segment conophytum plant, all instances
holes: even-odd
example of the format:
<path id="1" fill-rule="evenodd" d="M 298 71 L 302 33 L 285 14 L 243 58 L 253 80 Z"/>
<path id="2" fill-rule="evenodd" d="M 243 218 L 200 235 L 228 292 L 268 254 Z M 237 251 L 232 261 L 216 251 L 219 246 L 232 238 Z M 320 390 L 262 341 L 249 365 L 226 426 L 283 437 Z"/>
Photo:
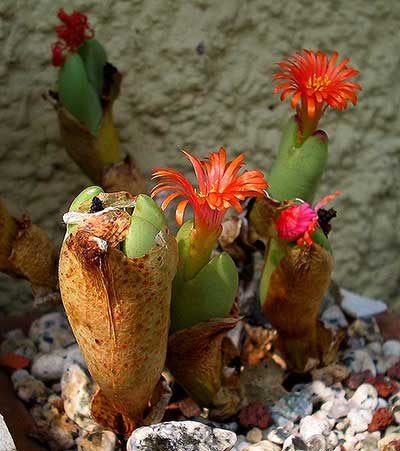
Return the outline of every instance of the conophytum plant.
<path id="1" fill-rule="evenodd" d="M 94 186 L 86 189 L 72 202 L 69 213 L 63 216 L 68 228 L 60 254 L 59 279 L 62 300 L 69 320 L 91 374 L 99 387 L 92 400 L 91 409 L 92 416 L 99 424 L 120 434 L 129 435 L 137 426 L 162 420 L 163 408 L 169 397 L 169 388 L 160 377 L 166 357 L 170 316 L 170 304 L 172 281 L 177 268 L 178 250 L 175 238 L 169 234 L 164 217 L 156 203 L 146 195 L 133 196 L 126 192 L 106 193 L 99 187 Z"/>
<path id="2" fill-rule="evenodd" d="M 289 121 L 284 131 L 275 162 L 269 174 L 268 199 L 257 199 L 250 217 L 256 229 L 267 241 L 265 261 L 260 284 L 260 297 L 264 313 L 279 332 L 282 351 L 291 370 L 303 371 L 322 360 L 327 347 L 331 346 L 329 337 L 319 325 L 317 319 L 321 299 L 328 287 L 333 266 L 332 250 L 326 234 L 330 231 L 329 220 L 335 216 L 335 212 L 322 210 L 323 206 L 339 194 L 335 193 L 324 198 L 313 209 L 312 203 L 327 162 L 328 150 L 328 139 L 325 133 L 317 129 L 318 123 L 327 106 L 340 110 L 346 109 L 349 99 L 354 105 L 357 101 L 356 90 L 362 86 L 348 80 L 359 72 L 347 66 L 348 58 L 336 65 L 338 55 L 335 51 L 330 59 L 322 52 L 305 50 L 278 64 L 281 70 L 273 79 L 283 82 L 275 88 L 274 92 L 282 91 L 281 100 L 292 94 L 291 104 L 297 111 L 297 115 Z"/>

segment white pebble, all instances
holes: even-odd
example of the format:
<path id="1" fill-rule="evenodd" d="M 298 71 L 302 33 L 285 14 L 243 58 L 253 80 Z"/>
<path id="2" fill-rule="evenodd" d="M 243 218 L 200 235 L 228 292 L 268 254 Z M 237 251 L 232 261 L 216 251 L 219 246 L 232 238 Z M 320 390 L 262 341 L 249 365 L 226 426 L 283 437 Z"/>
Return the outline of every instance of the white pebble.
<path id="1" fill-rule="evenodd" d="M 243 449 L 242 451 L 280 451 L 281 447 L 267 440 L 264 440 L 258 443 L 254 444 L 253 444 Z"/>
<path id="2" fill-rule="evenodd" d="M 349 412 L 348 417 L 350 422 L 350 426 L 355 433 L 360 432 L 366 431 L 371 420 L 373 415 L 371 410 L 361 409 L 356 409 L 358 410 L 353 410 Z"/>
<path id="3" fill-rule="evenodd" d="M 60 379 L 63 371 L 64 360 L 63 357 L 54 353 L 49 354 L 45 354 L 39 355 L 34 359 L 31 370 L 33 376 L 40 380 L 45 381 L 50 381 Z"/>
<path id="4" fill-rule="evenodd" d="M 386 341 L 383 345 L 383 353 L 385 357 L 394 356 L 400 359 L 400 341 L 391 339 L 393 340 L 391 340 Z"/>
<path id="5" fill-rule="evenodd" d="M 304 440 L 308 440 L 315 435 L 321 435 L 319 434 L 327 435 L 331 432 L 331 425 L 327 419 L 320 419 L 314 415 L 310 415 L 303 418 L 300 423 L 300 434 Z"/>
<path id="6" fill-rule="evenodd" d="M 352 408 L 360 408 L 370 410 L 374 410 L 378 403 L 378 397 L 376 389 L 372 385 L 368 384 L 361 384 L 354 393 L 349 402 Z"/>

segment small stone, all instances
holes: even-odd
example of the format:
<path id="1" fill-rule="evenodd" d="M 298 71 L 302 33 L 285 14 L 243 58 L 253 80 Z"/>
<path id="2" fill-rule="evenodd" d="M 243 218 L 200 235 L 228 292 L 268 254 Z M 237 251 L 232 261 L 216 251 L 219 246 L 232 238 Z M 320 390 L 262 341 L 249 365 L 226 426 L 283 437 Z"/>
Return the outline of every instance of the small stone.
<path id="1" fill-rule="evenodd" d="M 301 437 L 294 435 L 292 435 L 287 438 L 283 444 L 282 451 L 308 451 L 308 447 Z"/>
<path id="2" fill-rule="evenodd" d="M 390 412 L 387 408 L 378 408 L 374 413 L 372 419 L 369 424 L 368 429 L 369 432 L 373 432 L 386 429 L 393 421 L 393 417 Z"/>
<path id="3" fill-rule="evenodd" d="M 349 376 L 349 372 L 348 368 L 343 365 L 336 364 L 332 364 L 325 367 L 312 370 L 311 372 L 313 380 L 319 380 L 323 382 L 326 386 L 330 386 L 338 382 L 342 382 L 344 380 Z"/>
<path id="4" fill-rule="evenodd" d="M 276 426 L 281 427 L 289 431 L 292 431 L 294 427 L 294 422 L 277 412 L 274 412 L 271 408 L 271 414 L 273 421 L 273 422 Z"/>
<path id="5" fill-rule="evenodd" d="M 331 425 L 326 419 L 322 419 L 318 418 L 314 415 L 310 415 L 303 418 L 300 423 L 300 427 L 299 432 L 303 439 L 307 441 L 315 435 L 328 435 L 331 430 Z"/>
<path id="6" fill-rule="evenodd" d="M 379 408 L 385 407 L 383 408 L 388 408 L 389 404 L 387 400 L 382 398 L 378 398 L 377 410 Z"/>
<path id="7" fill-rule="evenodd" d="M 385 377 L 382 375 L 378 375 L 380 376 L 377 376 L 373 384 L 377 391 L 379 396 L 386 398 L 392 395 L 398 391 L 398 384 L 390 379 L 390 378 Z"/>
<path id="8" fill-rule="evenodd" d="M 5 339 L 2 342 L 0 348 L 1 352 L 9 352 L 14 353 L 32 360 L 37 352 L 36 346 L 32 340 L 26 337 L 22 330 L 18 329 L 9 332 L 5 335 Z"/>
<path id="9" fill-rule="evenodd" d="M 76 451 L 114 451 L 117 443 L 117 437 L 113 432 L 109 431 L 98 431 L 87 435 L 83 437 L 79 437 L 76 442 L 78 446 Z"/>
<path id="10" fill-rule="evenodd" d="M 327 437 L 327 446 L 330 448 L 328 449 L 332 449 L 338 445 L 339 441 L 338 434 L 333 431 L 331 431 L 329 435 Z"/>
<path id="11" fill-rule="evenodd" d="M 338 419 L 344 417 L 346 417 L 350 411 L 351 408 L 347 400 L 343 399 L 334 399 L 336 400 L 329 401 L 321 406 L 321 410 L 322 409 L 327 411 L 327 416 L 333 419 Z"/>
<path id="12" fill-rule="evenodd" d="M 157 450 L 170 451 L 230 451 L 236 442 L 236 434 L 230 431 L 219 429 L 213 429 L 207 426 L 197 422 L 189 421 L 176 422 L 172 421 L 139 428 L 134 431 L 130 437 L 127 444 L 127 451 L 153 451 Z"/>
<path id="13" fill-rule="evenodd" d="M 26 368 L 30 365 L 30 359 L 21 355 L 15 353 L 9 352 L 2 352 L 0 355 L 0 365 L 12 371 L 14 370 Z"/>
<path id="14" fill-rule="evenodd" d="M 270 413 L 268 409 L 262 404 L 258 402 L 255 402 L 248 405 L 241 410 L 239 418 L 239 422 L 241 426 L 248 428 L 253 427 L 257 427 L 263 429 L 268 428 L 272 423 L 272 418 Z"/>
<path id="15" fill-rule="evenodd" d="M 356 349 L 346 353 L 343 359 L 344 363 L 348 367 L 350 371 L 355 373 L 364 372 L 369 370 L 374 378 L 376 375 L 376 368 L 373 360 L 371 356 L 366 349 Z"/>
<path id="16" fill-rule="evenodd" d="M 93 391 L 93 384 L 84 371 L 78 364 L 72 364 L 64 373 L 61 380 L 61 385 L 62 397 L 64 401 L 64 407 L 66 415 L 75 422 L 82 428 L 90 432 L 92 432 L 96 427 L 96 425 L 91 418 L 90 413 L 90 404 Z"/>
<path id="17" fill-rule="evenodd" d="M 47 353 L 53 350 L 66 347 L 76 342 L 66 317 L 61 312 L 53 312 L 55 313 L 50 313 L 34 321 L 31 326 L 29 336 L 37 346 L 40 352 Z"/>
<path id="18" fill-rule="evenodd" d="M 64 370 L 74 363 L 78 363 L 83 368 L 87 368 L 77 343 L 65 349 L 56 349 L 47 354 L 41 354 L 36 357 L 32 365 L 32 374 L 40 380 L 47 382 L 49 381 L 60 380 Z"/>
<path id="19" fill-rule="evenodd" d="M 357 319 L 352 323 L 348 326 L 347 332 L 348 336 L 356 338 L 357 337 L 363 338 L 365 344 L 366 343 L 380 341 L 382 340 L 382 335 L 379 327 L 375 317 L 368 317 L 370 318 Z"/>
<path id="20" fill-rule="evenodd" d="M 256 444 L 251 445 L 243 449 L 243 451 L 280 451 L 281 447 L 267 440 L 263 440 Z"/>
<path id="21" fill-rule="evenodd" d="M 376 451 L 378 448 L 378 442 L 380 438 L 380 432 L 379 434 L 378 432 L 376 437 L 375 434 L 370 434 L 360 442 L 360 450 L 365 451 Z"/>
<path id="22" fill-rule="evenodd" d="M 373 316 L 383 312 L 387 310 L 387 307 L 385 303 L 381 301 L 361 296 L 348 290 L 341 288 L 340 291 L 341 291 L 342 299 L 341 308 L 350 316 L 357 318 L 363 318 Z"/>
<path id="23" fill-rule="evenodd" d="M 262 430 L 256 427 L 254 427 L 247 433 L 246 437 L 248 441 L 252 443 L 256 443 L 260 442 L 263 438 L 263 435 Z"/>
<path id="24" fill-rule="evenodd" d="M 283 444 L 285 440 L 289 437 L 290 433 L 285 428 L 281 427 L 273 427 L 266 431 L 265 438 L 272 442 L 276 444 Z"/>
<path id="25" fill-rule="evenodd" d="M 48 394 L 48 390 L 42 381 L 37 380 L 32 376 L 25 369 L 21 369 L 16 371 L 12 374 L 11 379 L 13 386 L 19 398 L 28 403 L 42 403 L 46 401 Z"/>
<path id="26" fill-rule="evenodd" d="M 346 381 L 346 384 L 350 389 L 355 390 L 362 384 L 366 383 L 371 384 L 373 383 L 375 379 L 370 370 L 366 370 L 364 371 L 351 373 Z"/>
<path id="27" fill-rule="evenodd" d="M 399 362 L 400 358 L 400 341 L 398 340 L 387 340 L 383 345 L 382 349 L 385 357 L 396 357 Z"/>
<path id="28" fill-rule="evenodd" d="M 75 443 L 75 439 L 79 434 L 79 426 L 70 420 L 63 411 L 62 406 L 58 406 L 53 403 L 46 403 L 43 405 L 34 405 L 30 411 L 35 422 L 39 432 L 51 449 L 56 450 L 64 450 L 72 448 Z"/>
<path id="29" fill-rule="evenodd" d="M 380 355 L 382 352 L 382 345 L 380 342 L 376 341 L 377 342 L 372 342 L 367 345 L 368 350 L 373 354 L 376 356 Z"/>
<path id="30" fill-rule="evenodd" d="M 377 406 L 378 400 L 377 401 L 378 395 L 376 389 L 372 385 L 368 384 L 361 384 L 357 389 L 352 396 L 349 401 L 353 409 L 354 408 L 358 408 L 370 410 L 374 410 Z"/>
<path id="31" fill-rule="evenodd" d="M 324 436 L 320 435 L 316 435 L 307 440 L 306 443 L 308 447 L 307 450 L 310 451 L 325 451 L 326 449 L 326 440 Z"/>
<path id="32" fill-rule="evenodd" d="M 332 389 L 331 387 L 327 387 L 323 382 L 319 380 L 316 380 L 311 383 L 307 385 L 306 390 L 313 395 L 314 395 L 314 402 L 324 401 L 325 402 L 329 401 L 337 397 L 337 392 Z"/>
<path id="33" fill-rule="evenodd" d="M 14 442 L 6 424 L 2 415 L 0 413 L 0 450 L 3 451 L 17 451 Z"/>
<path id="34" fill-rule="evenodd" d="M 400 451 L 400 433 L 393 433 L 385 435 L 380 441 L 379 439 L 378 443 L 379 451 Z"/>
<path id="35" fill-rule="evenodd" d="M 313 408 L 312 402 L 310 400 L 310 396 L 308 392 L 299 392 L 293 392 L 288 395 L 284 398 L 286 404 L 291 411 L 297 413 L 300 418 L 306 415 L 311 415 Z"/>
<path id="36" fill-rule="evenodd" d="M 343 312 L 338 305 L 334 304 L 326 309 L 323 313 L 321 317 L 322 321 L 329 327 L 338 328 L 343 328 L 348 326 L 348 322 Z"/>
<path id="37" fill-rule="evenodd" d="M 363 432 L 367 430 L 370 423 L 373 417 L 372 412 L 366 409 L 359 409 L 355 410 L 349 411 L 348 418 L 350 422 L 350 426 L 354 432 Z"/>
<path id="38" fill-rule="evenodd" d="M 55 351 L 49 354 L 42 354 L 37 356 L 34 361 L 31 369 L 32 375 L 41 380 L 46 382 L 60 379 L 63 373 L 64 361 L 63 357 Z"/>

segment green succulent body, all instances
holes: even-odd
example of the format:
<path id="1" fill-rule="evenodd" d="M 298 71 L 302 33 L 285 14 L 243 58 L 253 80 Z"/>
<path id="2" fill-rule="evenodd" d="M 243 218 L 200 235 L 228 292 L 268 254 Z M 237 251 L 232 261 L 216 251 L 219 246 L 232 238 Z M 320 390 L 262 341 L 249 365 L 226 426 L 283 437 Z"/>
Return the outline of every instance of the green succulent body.
<path id="1" fill-rule="evenodd" d="M 238 289 L 238 273 L 232 258 L 224 252 L 210 259 L 212 248 L 203 242 L 204 246 L 200 247 L 202 243 L 193 243 L 193 221 L 187 221 L 178 232 L 177 237 L 180 257 L 180 261 L 177 274 L 174 280 L 173 287 L 171 309 L 171 331 L 174 332 L 217 317 L 225 317 L 229 315 Z M 201 268 L 192 277 L 190 269 L 191 266 L 198 268 L 197 261 L 201 262 Z"/>
<path id="2" fill-rule="evenodd" d="M 107 55 L 102 45 L 96 39 L 90 39 L 83 44 L 77 52 L 68 55 L 64 64 L 60 69 L 58 79 L 58 92 L 60 103 L 64 107 L 76 118 L 86 125 L 91 132 L 96 135 L 99 129 L 103 113 L 101 101 L 101 97 L 104 80 L 104 66 L 107 60 Z"/>
<path id="3" fill-rule="evenodd" d="M 325 134 L 319 132 L 307 138 L 301 145 L 297 145 L 298 127 L 296 119 L 292 117 L 285 128 L 276 159 L 269 175 L 269 187 L 268 191 L 271 197 L 279 201 L 288 200 L 298 198 L 310 204 L 313 202 L 318 185 L 326 165 L 328 154 L 328 142 Z M 278 239 L 270 236 L 268 249 L 260 284 L 260 295 L 261 303 L 265 299 L 268 292 L 270 277 L 285 255 L 285 251 Z M 321 229 L 317 228 L 312 237 L 315 242 L 331 252 L 332 250 L 329 241 Z"/>
<path id="4" fill-rule="evenodd" d="M 157 234 L 166 227 L 166 220 L 160 209 L 153 199 L 146 195 L 140 194 L 137 198 L 135 207 L 131 217 L 131 222 L 128 234 L 122 246 L 123 252 L 130 258 L 143 256 L 148 253 L 155 244 L 155 239 Z"/>

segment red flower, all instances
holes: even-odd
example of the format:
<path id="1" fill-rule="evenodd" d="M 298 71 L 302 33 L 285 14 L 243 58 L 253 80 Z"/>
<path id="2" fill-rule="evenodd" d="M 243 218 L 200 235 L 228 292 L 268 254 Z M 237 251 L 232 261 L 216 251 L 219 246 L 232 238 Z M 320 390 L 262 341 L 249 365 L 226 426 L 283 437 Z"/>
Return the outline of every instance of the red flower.
<path id="1" fill-rule="evenodd" d="M 284 240 L 291 241 L 297 240 L 297 245 L 312 245 L 313 241 L 311 236 L 318 226 L 318 210 L 340 194 L 337 190 L 336 192 L 325 197 L 313 208 L 307 203 L 303 203 L 291 206 L 282 211 L 276 223 L 277 232 L 279 237 Z"/>
<path id="2" fill-rule="evenodd" d="M 226 153 L 224 148 L 220 148 L 219 152 L 210 153 L 207 159 L 200 160 L 184 150 L 181 151 L 192 163 L 198 184 L 198 189 L 194 188 L 190 182 L 180 173 L 173 169 L 154 169 L 153 179 L 161 179 L 152 190 L 152 197 L 163 191 L 173 191 L 162 203 L 161 207 L 164 211 L 171 201 L 178 197 L 184 198 L 177 204 L 176 215 L 176 220 L 179 225 L 183 223 L 184 212 L 188 204 L 192 206 L 194 213 L 194 227 L 211 231 L 219 231 L 225 213 L 230 207 L 234 207 L 239 213 L 243 210 L 240 204 L 247 197 L 264 195 L 263 190 L 269 187 L 262 172 L 256 170 L 250 171 L 244 171 L 240 176 L 238 173 L 246 156 L 242 154 L 230 162 L 226 163 Z"/>
<path id="3" fill-rule="evenodd" d="M 290 58 L 277 63 L 282 71 L 273 75 L 273 80 L 287 80 L 276 86 L 273 93 L 282 92 L 280 97 L 282 101 L 291 94 L 291 107 L 296 108 L 304 127 L 310 135 L 315 129 L 322 114 L 328 105 L 340 111 L 347 107 L 347 102 L 351 101 L 354 106 L 357 102 L 356 90 L 363 90 L 359 84 L 347 80 L 358 75 L 359 71 L 347 66 L 349 58 L 344 59 L 341 63 L 335 66 L 338 56 L 338 52 L 333 52 L 330 61 L 327 55 L 321 51 L 315 52 L 308 50 L 303 50 Z M 313 129 L 310 131 L 307 125 L 312 125 Z"/>
<path id="4" fill-rule="evenodd" d="M 60 9 L 57 15 L 59 19 L 63 22 L 63 24 L 54 28 L 58 37 L 58 41 L 52 45 L 52 61 L 54 66 L 61 66 L 65 61 L 65 52 L 75 52 L 85 41 L 94 37 L 94 31 L 89 25 L 87 17 L 79 12 L 75 11 L 69 15 L 62 9 Z"/>

